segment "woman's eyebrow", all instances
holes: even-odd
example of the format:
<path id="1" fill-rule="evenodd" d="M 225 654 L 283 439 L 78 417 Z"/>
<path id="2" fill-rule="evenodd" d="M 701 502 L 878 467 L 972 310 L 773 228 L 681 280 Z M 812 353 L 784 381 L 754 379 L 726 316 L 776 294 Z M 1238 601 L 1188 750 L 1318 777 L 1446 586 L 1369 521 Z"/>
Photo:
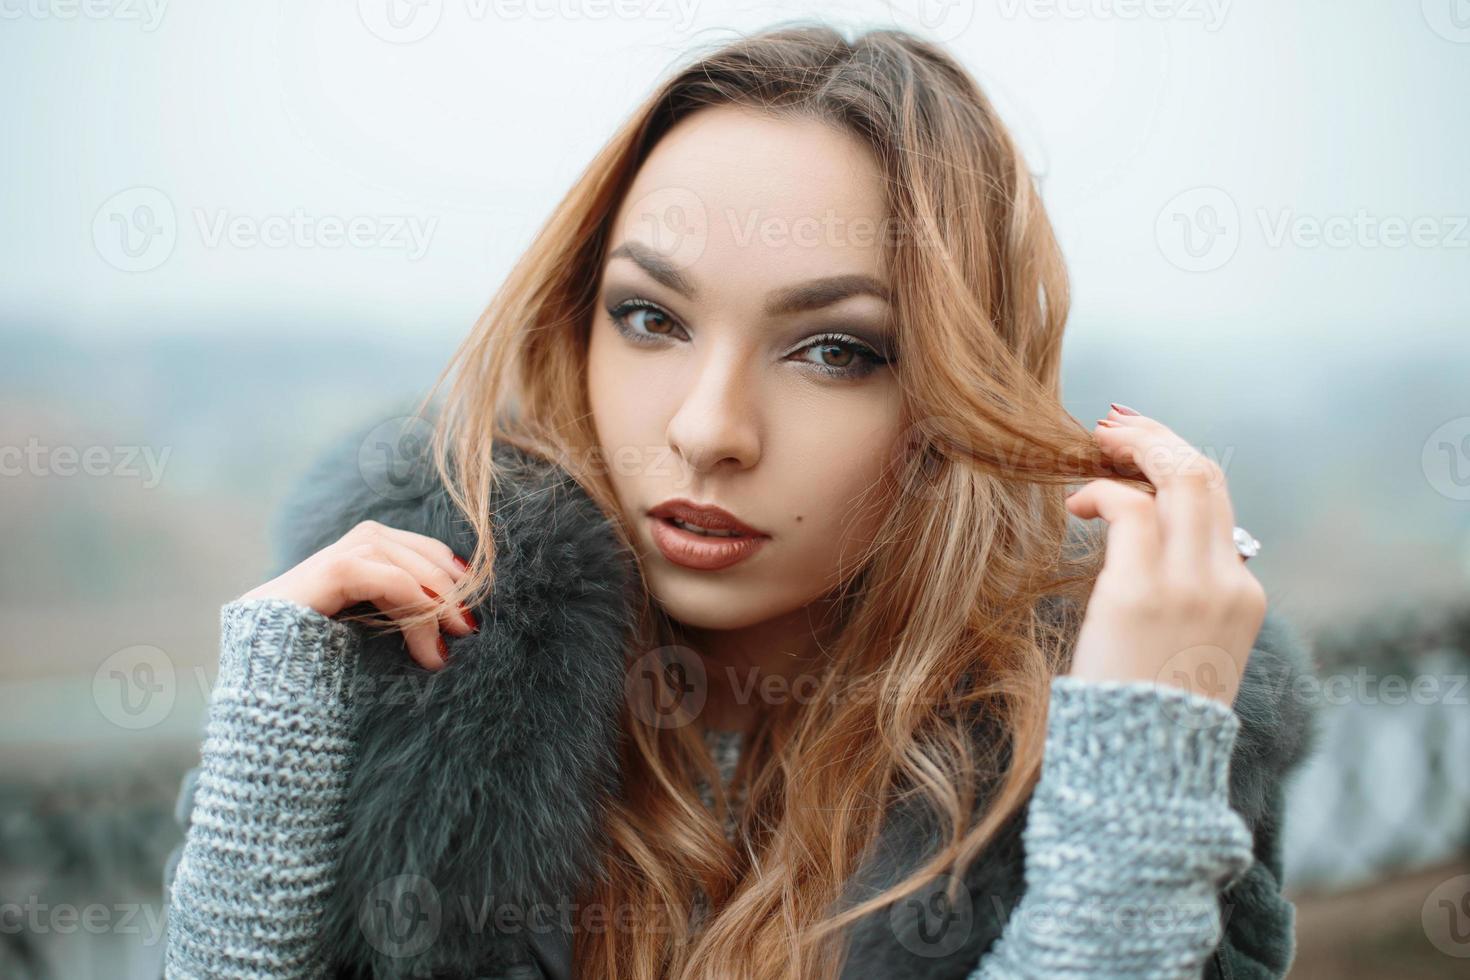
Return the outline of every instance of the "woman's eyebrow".
<path id="1" fill-rule="evenodd" d="M 636 241 L 628 241 L 620 245 L 609 253 L 608 260 L 623 257 L 633 261 L 656 281 L 692 301 L 697 298 L 697 291 L 690 280 L 679 269 L 675 264 L 669 261 L 659 252 Z"/>
<path id="2" fill-rule="evenodd" d="M 874 296 L 886 303 L 892 302 L 887 287 L 876 279 L 865 274 L 854 273 L 814 279 L 773 292 L 766 304 L 765 311 L 767 315 L 772 316 L 808 311 L 836 303 L 851 296 L 864 294 Z"/>
<path id="3" fill-rule="evenodd" d="M 767 300 L 765 312 L 770 317 L 812 310 L 833 304 L 854 295 L 872 295 L 886 303 L 892 303 L 888 287 L 876 278 L 865 274 L 855 273 L 813 279 L 774 291 Z M 634 262 L 656 281 L 692 301 L 697 298 L 697 289 L 682 271 L 659 252 L 637 241 L 627 241 L 609 252 L 608 259 L 626 258 Z"/>

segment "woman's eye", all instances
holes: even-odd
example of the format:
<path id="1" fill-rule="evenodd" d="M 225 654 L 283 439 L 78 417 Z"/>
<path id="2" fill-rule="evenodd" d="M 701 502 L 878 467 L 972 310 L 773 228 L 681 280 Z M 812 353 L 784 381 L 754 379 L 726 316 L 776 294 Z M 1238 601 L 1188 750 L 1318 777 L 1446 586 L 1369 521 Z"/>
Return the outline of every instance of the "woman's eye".
<path id="1" fill-rule="evenodd" d="M 660 308 L 647 301 L 634 299 L 625 301 L 608 309 L 608 313 L 619 332 L 635 342 L 654 343 L 662 338 L 675 337 L 681 331 L 673 318 Z"/>
<path id="2" fill-rule="evenodd" d="M 825 366 L 837 368 L 846 368 L 858 359 L 858 351 L 854 347 L 838 342 L 822 342 L 805 349 L 816 352 L 819 358 L 818 362 Z"/>
<path id="3" fill-rule="evenodd" d="M 841 379 L 862 379 L 880 367 L 890 364 L 891 360 L 855 338 L 839 334 L 828 334 L 813 338 L 790 356 L 830 377 Z M 632 343 L 658 346 L 669 339 L 689 339 L 686 331 L 671 315 L 650 301 L 634 297 L 606 309 L 616 330 Z"/>
<path id="4" fill-rule="evenodd" d="M 802 359 L 816 366 L 824 373 L 837 377 L 858 378 L 865 377 L 881 366 L 888 364 L 889 360 L 862 343 L 845 337 L 832 336 L 818 338 L 798 352 L 813 355 Z"/>

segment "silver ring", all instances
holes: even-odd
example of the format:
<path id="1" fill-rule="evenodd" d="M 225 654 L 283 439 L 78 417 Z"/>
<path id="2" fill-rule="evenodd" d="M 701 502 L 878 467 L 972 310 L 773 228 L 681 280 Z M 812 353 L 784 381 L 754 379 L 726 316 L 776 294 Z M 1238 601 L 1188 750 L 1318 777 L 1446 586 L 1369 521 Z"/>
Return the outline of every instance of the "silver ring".
<path id="1" fill-rule="evenodd" d="M 1248 560 L 1258 554 L 1261 548 L 1261 542 L 1240 526 L 1235 526 L 1233 530 L 1233 544 L 1243 560 Z"/>

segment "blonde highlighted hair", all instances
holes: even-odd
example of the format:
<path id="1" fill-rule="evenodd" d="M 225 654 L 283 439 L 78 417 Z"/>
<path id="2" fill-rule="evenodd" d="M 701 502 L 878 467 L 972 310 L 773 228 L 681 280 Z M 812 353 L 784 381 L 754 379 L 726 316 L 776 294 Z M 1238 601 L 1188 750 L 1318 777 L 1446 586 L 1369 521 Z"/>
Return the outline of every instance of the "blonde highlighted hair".
<path id="1" fill-rule="evenodd" d="M 737 847 L 728 843 L 718 822 L 727 804 L 696 726 L 653 728 L 624 706 L 623 793 L 608 804 L 603 874 L 586 888 L 585 902 L 620 911 L 610 928 L 579 930 L 573 943 L 577 974 L 634 980 L 731 974 L 759 978 L 835 976 L 843 959 L 842 928 L 946 873 L 958 876 L 1025 802 L 1040 769 L 1050 677 L 1064 668 L 1082 606 L 1100 567 L 1101 541 L 1090 533 L 1070 548 L 1063 485 L 1115 473 L 1086 430 L 1061 407 L 1059 373 L 1069 288 L 1063 260 L 1024 157 L 975 81 L 943 49 L 899 30 L 870 30 L 851 39 L 823 24 L 769 28 L 700 54 L 672 73 L 607 143 L 571 188 L 454 355 L 423 404 L 450 381 L 434 430 L 434 463 L 481 542 L 456 597 L 475 602 L 493 587 L 490 518 L 483 505 L 496 481 L 490 446 L 502 440 L 560 462 L 600 506 L 631 548 L 592 428 L 585 378 L 595 293 L 614 216 L 643 159 L 674 123 L 705 107 L 736 106 L 839 125 L 869 145 L 883 172 L 894 235 L 887 246 L 908 436 L 887 477 L 895 482 L 882 532 L 846 581 L 814 696 L 770 706 L 736 775 L 745 795 Z M 942 845 L 906 879 L 860 903 L 843 904 L 844 882 L 858 867 L 888 808 L 905 799 L 926 802 L 942 827 Z M 674 628 L 647 598 L 627 659 L 674 641 Z M 697 888 L 708 896 L 710 915 L 696 931 L 688 926 Z M 717 813 L 699 803 L 694 781 L 703 776 L 717 788 Z M 981 721 L 996 738 L 976 739 Z"/>

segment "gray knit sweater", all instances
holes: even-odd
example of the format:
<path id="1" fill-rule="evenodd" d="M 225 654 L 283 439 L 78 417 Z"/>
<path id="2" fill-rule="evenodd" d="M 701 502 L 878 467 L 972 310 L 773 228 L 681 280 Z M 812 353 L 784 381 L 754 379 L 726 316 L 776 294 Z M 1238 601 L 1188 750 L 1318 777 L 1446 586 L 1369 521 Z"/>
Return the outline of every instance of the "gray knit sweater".
<path id="1" fill-rule="evenodd" d="M 1183 690 L 1140 683 L 1098 683 L 1057 676 L 1052 683 L 1044 761 L 1024 830 L 1026 891 L 999 939 L 977 965 L 969 980 L 1012 978 L 1198 978 L 1223 932 L 1217 889 L 1250 866 L 1252 836 L 1228 801 L 1228 770 L 1239 719 L 1226 705 Z M 353 757 L 349 676 L 357 635 L 349 626 L 283 599 L 237 600 L 222 607 L 220 660 L 185 844 L 173 876 L 167 922 L 166 977 L 301 978 L 327 976 L 318 938 L 324 897 L 334 886 L 335 844 L 343 829 L 342 807 Z"/>

